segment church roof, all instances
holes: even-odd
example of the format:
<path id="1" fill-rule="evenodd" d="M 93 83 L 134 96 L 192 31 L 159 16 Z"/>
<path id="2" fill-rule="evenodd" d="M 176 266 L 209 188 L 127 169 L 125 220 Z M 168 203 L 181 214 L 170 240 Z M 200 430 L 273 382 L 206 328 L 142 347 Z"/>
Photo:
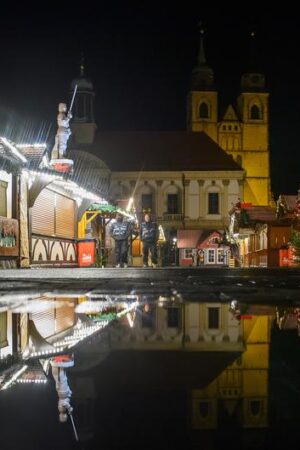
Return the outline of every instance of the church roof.
<path id="1" fill-rule="evenodd" d="M 212 170 L 222 171 L 231 170 L 242 171 L 241 167 L 217 144 L 204 132 L 171 131 L 169 132 L 99 132 L 96 134 L 94 144 L 89 147 L 82 145 L 82 148 L 90 151 L 95 154 L 104 161 L 112 171 L 138 171 L 142 170 L 147 171 L 204 171 Z"/>
<path id="2" fill-rule="evenodd" d="M 72 92 L 74 90 L 76 85 L 78 86 L 78 91 L 93 91 L 93 85 L 91 81 L 88 78 L 82 77 L 74 79 L 73 79 L 71 83 L 71 88 Z"/>

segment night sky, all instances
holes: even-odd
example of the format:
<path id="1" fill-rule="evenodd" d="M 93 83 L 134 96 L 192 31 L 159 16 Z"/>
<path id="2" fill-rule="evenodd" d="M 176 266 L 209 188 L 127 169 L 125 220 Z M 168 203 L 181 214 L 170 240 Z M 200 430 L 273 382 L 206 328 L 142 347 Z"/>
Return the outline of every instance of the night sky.
<path id="1" fill-rule="evenodd" d="M 247 62 L 250 32 L 254 29 L 257 37 L 258 61 L 265 73 L 270 95 L 272 189 L 275 195 L 281 192 L 295 193 L 300 185 L 300 151 L 296 138 L 296 131 L 299 125 L 299 110 L 298 33 L 298 17 L 295 12 L 283 13 L 273 8 L 272 16 L 257 14 L 258 4 L 255 5 L 256 14 L 247 16 L 245 9 L 240 11 L 231 4 L 226 7 L 210 9 L 187 1 L 176 6 L 168 2 L 97 2 L 99 12 L 95 8 L 95 2 L 82 2 L 81 8 L 71 2 L 43 2 L 34 6 L 27 2 L 13 3 L 6 9 L 1 7 L 0 28 L 0 50 L 1 60 L 0 83 L 0 124 L 1 132 L 12 138 L 17 135 L 25 140 L 48 140 L 51 149 L 53 134 L 56 130 L 57 104 L 62 101 L 68 101 L 70 81 L 79 74 L 80 54 L 84 51 L 87 76 L 93 81 L 96 94 L 96 120 L 100 130 L 177 130 L 186 128 L 186 96 L 189 89 L 192 70 L 196 63 L 199 40 L 198 21 L 203 21 L 206 32 L 205 47 L 208 63 L 214 69 L 216 83 L 219 89 L 219 103 L 221 112 L 229 102 L 234 103 L 239 90 L 240 77 Z"/>

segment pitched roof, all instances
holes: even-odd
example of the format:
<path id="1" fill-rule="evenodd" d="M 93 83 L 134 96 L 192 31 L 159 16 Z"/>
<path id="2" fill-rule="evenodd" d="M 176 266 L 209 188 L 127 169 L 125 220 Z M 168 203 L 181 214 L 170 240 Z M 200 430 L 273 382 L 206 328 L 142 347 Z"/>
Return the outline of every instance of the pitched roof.
<path id="1" fill-rule="evenodd" d="M 180 248 L 196 248 L 200 239 L 200 237 L 203 232 L 203 230 L 178 230 L 177 233 L 177 247 Z"/>
<path id="2" fill-rule="evenodd" d="M 241 167 L 217 144 L 204 132 L 171 131 L 173 132 L 99 132 L 96 134 L 94 144 L 90 146 L 82 145 L 73 146 L 78 149 L 82 148 L 93 153 L 106 162 L 110 169 L 114 171 L 180 171 L 184 170 L 188 171 L 227 170 L 242 171 Z"/>
<path id="3" fill-rule="evenodd" d="M 249 222 L 254 223 L 260 222 L 262 223 L 271 222 L 275 220 L 276 218 L 276 212 L 274 208 L 267 206 L 249 206 L 251 207 L 244 208 L 242 209 L 246 211 L 248 216 Z M 237 212 L 240 213 L 241 209 Z"/>
<path id="4" fill-rule="evenodd" d="M 297 195 L 288 195 L 284 194 L 284 198 L 286 202 L 287 206 L 289 210 L 293 210 L 295 209 L 298 197 Z"/>
<path id="5" fill-rule="evenodd" d="M 219 231 L 205 230 L 178 230 L 177 233 L 177 247 L 180 248 L 197 248 L 200 244 L 204 244 L 207 239 L 211 236 L 215 234 L 218 234 L 221 238 L 221 234 Z"/>

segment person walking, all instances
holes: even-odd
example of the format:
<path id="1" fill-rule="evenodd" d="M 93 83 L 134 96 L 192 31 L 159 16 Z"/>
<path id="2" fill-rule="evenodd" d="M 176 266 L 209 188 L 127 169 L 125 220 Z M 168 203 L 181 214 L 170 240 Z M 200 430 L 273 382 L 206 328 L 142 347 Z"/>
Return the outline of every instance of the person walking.
<path id="1" fill-rule="evenodd" d="M 144 221 L 141 223 L 140 230 L 140 238 L 143 244 L 143 267 L 148 267 L 148 264 L 149 250 L 151 254 L 152 267 L 157 267 L 157 243 L 159 236 L 159 231 L 157 223 L 152 221 L 150 214 L 146 213 L 144 217 Z"/>
<path id="2" fill-rule="evenodd" d="M 110 228 L 110 236 L 114 239 L 115 243 L 115 247 L 116 265 L 117 268 L 121 267 L 128 268 L 128 239 L 131 233 L 132 226 L 131 222 L 125 221 L 123 219 L 123 215 L 120 213 L 116 213 L 116 221 L 113 222 Z"/>

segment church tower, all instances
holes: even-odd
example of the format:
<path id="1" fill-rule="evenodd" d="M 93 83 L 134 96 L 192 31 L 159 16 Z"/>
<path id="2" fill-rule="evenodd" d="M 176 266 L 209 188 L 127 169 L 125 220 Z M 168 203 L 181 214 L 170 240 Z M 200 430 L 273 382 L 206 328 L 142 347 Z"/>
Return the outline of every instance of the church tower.
<path id="1" fill-rule="evenodd" d="M 80 67 L 80 76 L 71 82 L 71 90 L 70 94 L 72 97 L 76 84 L 77 86 L 77 91 L 74 102 L 72 114 L 73 114 L 72 125 L 72 132 L 75 143 L 80 144 L 93 144 L 95 132 L 97 128 L 94 117 L 94 106 L 95 94 L 92 82 L 87 78 L 85 76 L 84 60 L 82 56 Z"/>
<path id="2" fill-rule="evenodd" d="M 246 172 L 246 177 L 244 189 L 244 201 L 249 202 L 255 205 L 269 205 L 271 201 L 270 183 L 269 122 L 269 94 L 266 90 L 265 77 L 257 67 L 256 58 L 254 54 L 254 43 L 255 34 L 251 32 L 252 50 L 252 57 L 250 61 L 249 68 L 242 76 L 241 81 L 241 93 L 238 98 L 237 103 L 237 108 L 241 124 L 241 159 L 240 163 Z"/>
<path id="3" fill-rule="evenodd" d="M 255 34 L 251 32 L 251 50 L 247 69 L 241 79 L 241 92 L 237 101 L 237 106 L 229 105 L 222 119 L 218 121 L 218 94 L 214 86 L 214 72 L 206 63 L 203 40 L 203 29 L 200 33 L 200 46 L 197 67 L 193 70 L 192 79 L 192 88 L 188 98 L 188 130 L 195 131 L 204 131 L 245 170 L 244 194 L 243 201 L 262 206 L 267 206 L 271 204 L 269 150 L 269 123 L 268 100 L 269 96 L 265 84 L 265 77 L 257 65 L 257 56 L 254 48 L 255 40 Z"/>
<path id="4" fill-rule="evenodd" d="M 212 69 L 207 65 L 205 55 L 203 37 L 204 31 L 201 27 L 200 34 L 200 45 L 198 57 L 198 63 L 192 73 L 192 77 L 191 90 L 188 95 L 187 104 L 187 128 L 191 131 L 205 131 L 213 140 L 217 142 L 218 101 L 218 94 L 214 86 L 214 74 Z"/>

